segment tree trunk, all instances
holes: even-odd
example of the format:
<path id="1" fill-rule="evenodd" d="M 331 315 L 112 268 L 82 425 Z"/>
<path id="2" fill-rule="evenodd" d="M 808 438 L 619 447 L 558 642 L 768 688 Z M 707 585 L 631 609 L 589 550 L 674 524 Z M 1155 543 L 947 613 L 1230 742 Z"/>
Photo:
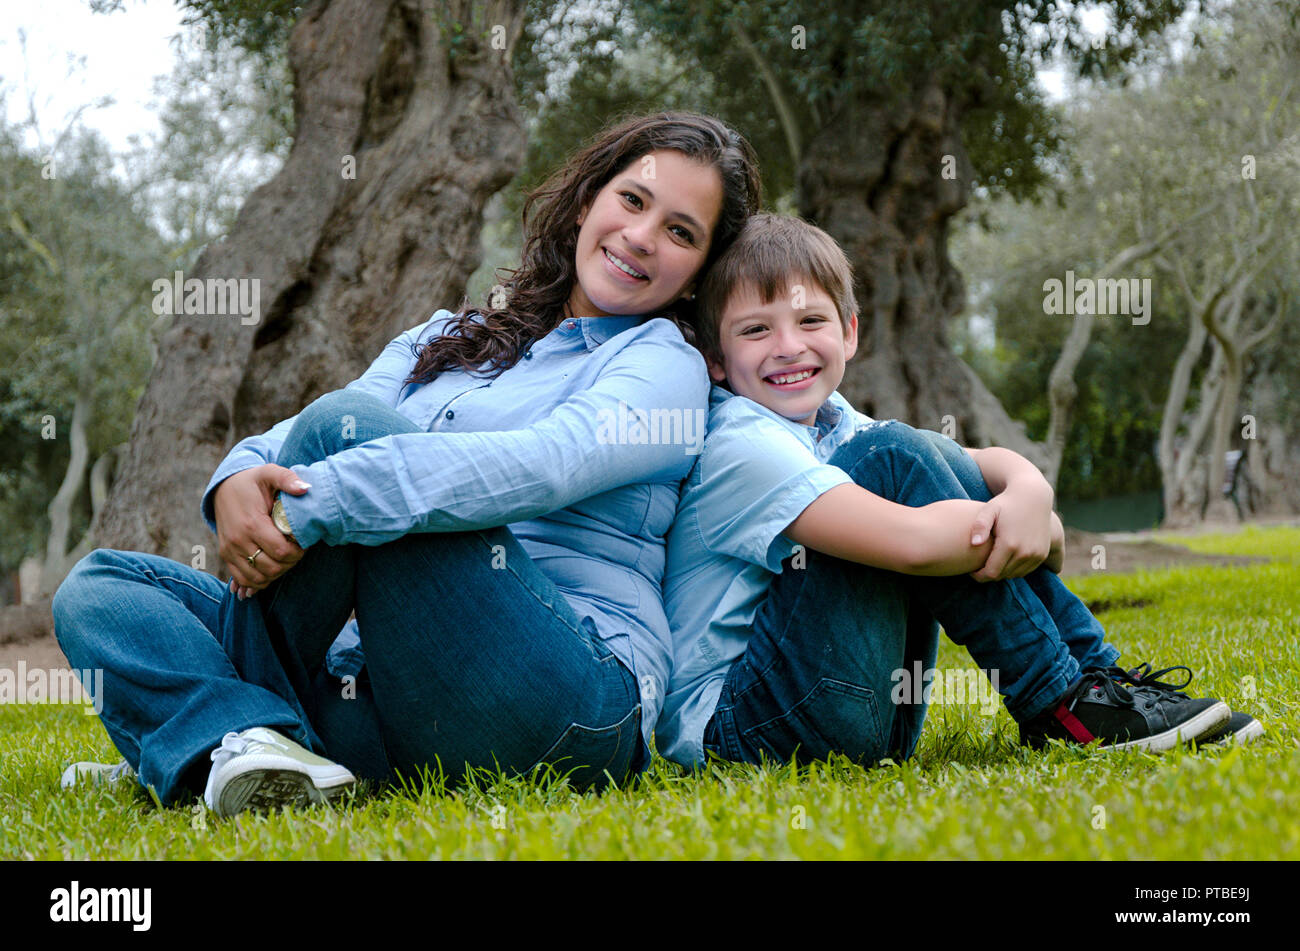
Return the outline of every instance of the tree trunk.
<path id="1" fill-rule="evenodd" d="M 976 374 L 952 352 L 947 335 L 948 322 L 963 307 L 963 284 L 947 253 L 948 222 L 967 202 L 971 172 L 961 139 L 959 110 L 942 89 L 934 84 L 918 90 L 910 102 L 878 100 L 846 102 L 807 144 L 799 169 L 797 201 L 800 213 L 839 240 L 855 269 L 860 328 L 859 358 L 849 364 L 841 391 L 856 407 L 876 418 L 898 418 L 920 428 L 940 430 L 971 446 L 1001 445 L 1019 452 L 1041 467 L 1046 459 L 1042 446 L 1026 437 L 1023 424 L 1012 420 Z"/>
<path id="2" fill-rule="evenodd" d="M 320 0 L 304 9 L 289 38 L 289 58 L 294 77 L 295 136 L 292 150 L 278 175 L 251 194 L 226 240 L 208 248 L 186 278 L 259 280 L 261 319 L 248 325 L 240 315 L 175 316 L 160 343 L 158 359 L 134 419 L 127 459 L 93 528 L 96 545 L 153 552 L 189 562 L 194 546 L 214 542 L 199 513 L 200 492 L 233 443 L 298 412 L 307 402 L 356 378 L 390 339 L 442 307 L 459 307 L 467 279 L 479 262 L 479 232 L 485 203 L 518 171 L 526 145 L 508 58 L 523 26 L 524 0 L 478 3 L 431 0 Z M 453 55 L 445 37 L 458 36 Z"/>
<path id="3" fill-rule="evenodd" d="M 76 398 L 69 428 L 70 455 L 69 462 L 59 489 L 47 508 L 50 525 L 45 558 L 41 568 L 38 594 L 43 597 L 52 594 L 74 564 L 68 560 L 68 536 L 71 529 L 72 508 L 85 480 L 89 459 L 89 452 L 85 433 L 88 398 L 84 392 L 79 392 Z"/>

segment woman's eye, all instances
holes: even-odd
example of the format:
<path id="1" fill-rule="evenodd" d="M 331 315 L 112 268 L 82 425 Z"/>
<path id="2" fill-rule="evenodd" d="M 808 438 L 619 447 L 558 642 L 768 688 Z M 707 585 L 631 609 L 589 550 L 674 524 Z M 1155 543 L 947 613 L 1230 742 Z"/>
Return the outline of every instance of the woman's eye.
<path id="1" fill-rule="evenodd" d="M 625 191 L 620 194 L 631 203 L 635 203 L 635 207 L 641 207 L 641 201 L 640 196 L 635 193 Z"/>
<path id="2" fill-rule="evenodd" d="M 679 225 L 677 226 L 673 226 L 673 230 L 684 240 L 691 244 L 695 244 L 695 239 L 692 233 L 684 227 Z"/>

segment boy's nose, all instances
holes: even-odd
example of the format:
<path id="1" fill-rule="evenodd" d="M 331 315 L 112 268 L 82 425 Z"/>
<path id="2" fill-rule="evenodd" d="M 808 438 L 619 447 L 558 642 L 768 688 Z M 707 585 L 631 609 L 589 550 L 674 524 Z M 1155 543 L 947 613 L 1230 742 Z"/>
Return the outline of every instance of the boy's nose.
<path id="1" fill-rule="evenodd" d="M 783 329 L 778 331 L 776 344 L 780 356 L 792 356 L 802 353 L 806 348 L 802 340 L 796 331 Z"/>

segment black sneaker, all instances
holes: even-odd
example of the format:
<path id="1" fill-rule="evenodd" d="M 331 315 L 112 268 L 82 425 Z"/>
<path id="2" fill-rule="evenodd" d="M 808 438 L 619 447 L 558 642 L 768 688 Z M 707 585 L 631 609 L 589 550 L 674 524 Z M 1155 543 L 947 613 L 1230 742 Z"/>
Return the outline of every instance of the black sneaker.
<path id="1" fill-rule="evenodd" d="M 1246 743 L 1264 734 L 1264 729 L 1259 720 L 1245 713 L 1233 711 L 1229 720 L 1220 727 L 1197 738 L 1195 743 L 1199 746 L 1220 742 L 1229 743 Z"/>
<path id="2" fill-rule="evenodd" d="M 1137 748 L 1159 752 L 1200 737 L 1227 722 L 1232 714 L 1226 704 L 1212 699 L 1190 699 L 1165 685 L 1158 687 L 1131 682 L 1126 676 L 1118 678 L 1110 668 L 1087 670 L 1054 708 L 1020 725 L 1020 742 L 1039 750 L 1052 739 L 1084 744 L 1096 741 L 1109 748 Z"/>
<path id="3" fill-rule="evenodd" d="M 1193 677 L 1190 668 L 1181 665 L 1153 671 L 1149 663 L 1144 663 L 1125 672 L 1120 668 L 1108 668 L 1113 672 L 1117 671 L 1128 682 L 1171 692 L 1186 698 L 1184 691 Z M 1263 735 L 1264 728 L 1258 720 L 1246 713 L 1232 711 L 1229 719 L 1219 727 L 1197 738 L 1196 742 L 1198 746 L 1219 742 L 1229 742 L 1244 743 Z M 1187 671 L 1187 678 L 1181 685 L 1159 681 L 1159 677 L 1176 670 Z"/>

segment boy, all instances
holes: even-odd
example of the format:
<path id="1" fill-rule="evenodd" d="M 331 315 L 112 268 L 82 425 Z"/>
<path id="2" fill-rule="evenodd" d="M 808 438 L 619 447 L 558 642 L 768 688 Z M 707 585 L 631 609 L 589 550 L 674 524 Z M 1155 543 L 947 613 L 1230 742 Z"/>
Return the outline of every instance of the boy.
<path id="1" fill-rule="evenodd" d="M 662 754 L 684 764 L 702 764 L 708 751 L 734 761 L 820 759 L 835 751 L 866 762 L 913 753 L 926 708 L 914 690 L 897 690 L 899 676 L 934 668 L 940 621 L 953 642 L 965 645 L 1002 694 L 1026 744 L 1041 748 L 1049 738 L 1163 750 L 1183 742 L 1258 735 L 1259 723 L 1214 699 L 1192 699 L 1158 677 L 1172 669 L 1122 671 L 1099 623 L 1052 573 L 1060 568 L 1064 531 L 1052 511 L 1052 489 L 1028 461 L 1004 448 L 964 451 L 942 436 L 858 415 L 836 391 L 858 339 L 850 265 L 831 237 L 799 219 L 758 214 L 711 269 L 699 293 L 700 344 L 714 380 L 707 440 L 683 491 L 668 542 L 664 595 L 673 635 L 673 669 L 655 738 Z"/>

